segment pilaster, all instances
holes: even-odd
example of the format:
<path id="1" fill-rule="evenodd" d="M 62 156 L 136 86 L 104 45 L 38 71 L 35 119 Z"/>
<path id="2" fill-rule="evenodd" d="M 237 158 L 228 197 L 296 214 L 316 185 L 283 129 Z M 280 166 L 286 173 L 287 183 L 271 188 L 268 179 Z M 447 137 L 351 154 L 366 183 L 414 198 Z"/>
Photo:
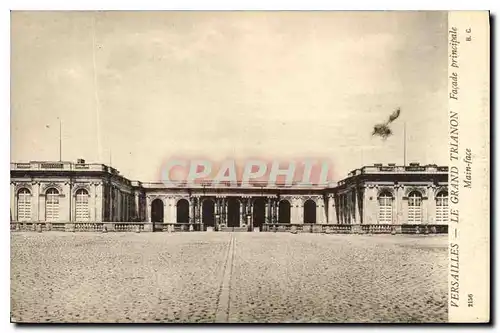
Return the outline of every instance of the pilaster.
<path id="1" fill-rule="evenodd" d="M 427 190 L 428 195 L 427 204 L 427 221 L 425 221 L 429 224 L 435 224 L 436 218 L 436 187 L 434 186 L 429 186 Z"/>
<path id="2" fill-rule="evenodd" d="M 17 199 L 16 186 L 14 182 L 11 182 L 10 185 L 10 199 L 11 197 L 10 204 L 10 215 L 11 221 L 16 221 L 18 220 L 17 215 Z"/>
<path id="3" fill-rule="evenodd" d="M 338 224 L 337 209 L 336 204 L 335 195 L 331 194 L 328 197 L 328 223 L 331 224 Z"/>
<path id="4" fill-rule="evenodd" d="M 404 220 L 403 213 L 403 202 L 404 190 L 404 186 L 397 184 L 399 185 L 395 185 L 395 199 L 394 197 L 395 203 L 394 202 L 395 210 L 395 216 L 394 223 L 397 224 L 402 224 Z"/>
<path id="5" fill-rule="evenodd" d="M 95 183 L 95 191 L 94 189 L 95 195 L 95 221 L 98 222 L 102 222 L 103 220 L 104 213 L 103 208 L 103 199 L 104 201 L 103 194 L 103 184 L 98 182 L 99 183 Z"/>
<path id="6" fill-rule="evenodd" d="M 40 209 L 39 210 L 40 200 L 40 182 L 33 182 L 32 185 L 32 198 L 31 203 L 32 207 L 31 211 L 32 219 L 33 222 L 37 222 L 40 221 L 40 217 L 39 213 Z"/>
<path id="7" fill-rule="evenodd" d="M 89 185 L 90 185 L 89 202 L 89 217 L 91 222 L 96 221 L 96 207 L 97 203 L 96 192 L 96 183 L 91 182 Z"/>
<path id="8" fill-rule="evenodd" d="M 147 206 L 146 213 L 146 221 L 150 223 L 152 222 L 151 217 L 151 199 L 148 195 L 146 198 L 146 208 Z"/>

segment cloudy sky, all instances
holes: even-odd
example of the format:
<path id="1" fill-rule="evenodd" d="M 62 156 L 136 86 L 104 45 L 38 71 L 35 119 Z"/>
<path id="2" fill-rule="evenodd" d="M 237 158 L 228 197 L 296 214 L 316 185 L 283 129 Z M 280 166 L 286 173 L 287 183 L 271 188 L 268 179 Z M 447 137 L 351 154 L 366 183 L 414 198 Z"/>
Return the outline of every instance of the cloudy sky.
<path id="1" fill-rule="evenodd" d="M 332 160 L 336 180 L 364 164 L 381 163 L 403 163 L 403 123 L 407 125 L 407 154 L 409 162 L 446 164 L 447 111 L 447 13 L 441 12 L 383 13 L 315 12 L 14 12 L 11 17 L 11 157 L 12 161 L 59 160 L 59 117 L 62 121 L 63 159 L 73 161 L 80 157 L 92 162 L 111 163 L 127 177 L 147 181 L 159 180 L 161 164 L 172 157 L 207 157 L 217 162 L 226 158 L 298 159 L 312 157 Z M 394 135 L 385 142 L 371 136 L 373 125 L 385 120 L 396 107 L 402 108 L 401 116 L 393 124 Z"/>

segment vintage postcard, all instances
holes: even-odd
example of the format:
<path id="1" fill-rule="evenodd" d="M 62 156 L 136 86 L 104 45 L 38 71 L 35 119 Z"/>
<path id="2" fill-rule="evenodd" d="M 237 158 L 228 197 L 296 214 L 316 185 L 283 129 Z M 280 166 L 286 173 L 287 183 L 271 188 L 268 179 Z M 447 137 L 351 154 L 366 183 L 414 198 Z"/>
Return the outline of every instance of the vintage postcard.
<path id="1" fill-rule="evenodd" d="M 11 16 L 11 163 L 10 167 L 11 321 L 17 323 L 484 323 L 490 322 L 490 57 L 489 13 L 485 11 L 236 11 L 12 11 Z"/>

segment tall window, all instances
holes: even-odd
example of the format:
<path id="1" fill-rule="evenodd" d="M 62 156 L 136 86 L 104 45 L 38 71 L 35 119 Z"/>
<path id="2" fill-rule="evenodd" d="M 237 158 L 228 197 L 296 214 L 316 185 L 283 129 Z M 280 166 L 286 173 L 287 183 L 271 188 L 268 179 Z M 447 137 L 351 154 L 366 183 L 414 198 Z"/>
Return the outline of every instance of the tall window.
<path id="1" fill-rule="evenodd" d="M 89 195 L 87 190 L 83 189 L 79 189 L 76 193 L 75 202 L 76 200 L 75 209 L 75 215 L 76 221 L 83 222 L 89 221 L 90 219 L 89 202 Z"/>
<path id="2" fill-rule="evenodd" d="M 46 191 L 46 203 L 45 207 L 46 215 L 46 221 L 58 221 L 59 219 L 59 194 L 58 190 L 54 188 L 51 188 Z"/>
<path id="3" fill-rule="evenodd" d="M 447 224 L 448 222 L 448 193 L 445 191 L 441 191 L 436 197 L 436 223 L 439 224 Z"/>
<path id="4" fill-rule="evenodd" d="M 408 223 L 411 224 L 420 224 L 422 221 L 422 197 L 420 193 L 416 191 L 414 191 L 409 194 L 408 201 Z"/>
<path id="5" fill-rule="evenodd" d="M 393 198 L 390 192 L 382 192 L 378 198 L 379 207 L 378 214 L 378 223 L 381 224 L 392 224 L 393 206 Z"/>
<path id="6" fill-rule="evenodd" d="M 20 221 L 31 221 L 31 194 L 29 190 L 25 188 L 23 188 L 18 191 L 17 202 L 17 220 Z"/>

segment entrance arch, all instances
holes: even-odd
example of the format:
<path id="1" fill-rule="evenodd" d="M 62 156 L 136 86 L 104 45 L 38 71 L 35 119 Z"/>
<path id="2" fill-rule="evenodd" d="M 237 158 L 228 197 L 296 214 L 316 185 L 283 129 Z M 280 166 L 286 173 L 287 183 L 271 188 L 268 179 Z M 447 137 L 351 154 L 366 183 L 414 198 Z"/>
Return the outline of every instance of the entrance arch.
<path id="1" fill-rule="evenodd" d="M 258 227 L 263 226 L 261 225 L 265 223 L 265 218 L 266 202 L 264 198 L 258 198 L 254 200 L 253 207 L 253 225 L 254 227 Z"/>
<path id="2" fill-rule="evenodd" d="M 177 222 L 180 223 L 189 223 L 189 201 L 185 199 L 180 199 L 177 203 Z"/>
<path id="3" fill-rule="evenodd" d="M 304 223 L 316 223 L 316 204 L 314 200 L 308 199 L 304 204 Z"/>
<path id="4" fill-rule="evenodd" d="M 215 227 L 215 205 L 213 200 L 211 199 L 205 199 L 202 204 L 202 221 L 205 226 Z"/>
<path id="5" fill-rule="evenodd" d="M 152 201 L 151 206 L 151 221 L 154 222 L 164 222 L 164 205 L 162 200 L 160 199 L 156 199 Z"/>
<path id="6" fill-rule="evenodd" d="M 289 201 L 287 200 L 281 200 L 279 203 L 279 212 L 278 223 L 291 223 L 290 214 L 291 207 Z"/>
<path id="7" fill-rule="evenodd" d="M 238 199 L 234 198 L 230 198 L 228 201 L 228 207 L 227 226 L 230 227 L 239 227 L 240 225 L 240 203 Z"/>

